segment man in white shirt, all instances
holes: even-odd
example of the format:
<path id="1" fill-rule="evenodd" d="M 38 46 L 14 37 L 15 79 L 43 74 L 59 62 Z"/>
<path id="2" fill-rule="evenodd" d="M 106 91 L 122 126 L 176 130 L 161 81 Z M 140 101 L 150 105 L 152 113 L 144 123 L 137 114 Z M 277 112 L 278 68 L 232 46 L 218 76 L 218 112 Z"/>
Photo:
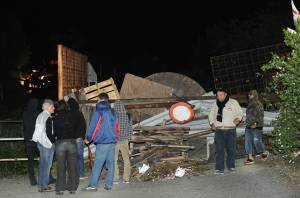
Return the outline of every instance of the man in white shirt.
<path id="1" fill-rule="evenodd" d="M 35 143 L 36 141 L 40 153 L 39 168 L 39 173 L 38 182 L 39 192 L 47 192 L 52 191 L 51 187 L 48 186 L 49 182 L 49 178 L 54 152 L 54 146 L 48 138 L 46 132 L 46 122 L 49 117 L 50 117 L 51 113 L 54 113 L 54 104 L 52 100 L 45 99 L 42 107 L 43 111 L 38 115 L 35 126 L 35 130 L 32 139 Z"/>
<path id="2" fill-rule="evenodd" d="M 227 155 L 226 164 L 229 171 L 234 172 L 235 170 L 235 164 L 236 142 L 236 127 L 242 119 L 243 113 L 241 108 L 239 104 L 236 100 L 229 98 L 225 90 L 219 89 L 217 92 L 217 99 L 209 115 L 209 120 L 211 127 L 215 132 L 215 141 L 216 157 L 215 174 L 221 175 L 224 174 L 224 148 L 226 149 Z"/>

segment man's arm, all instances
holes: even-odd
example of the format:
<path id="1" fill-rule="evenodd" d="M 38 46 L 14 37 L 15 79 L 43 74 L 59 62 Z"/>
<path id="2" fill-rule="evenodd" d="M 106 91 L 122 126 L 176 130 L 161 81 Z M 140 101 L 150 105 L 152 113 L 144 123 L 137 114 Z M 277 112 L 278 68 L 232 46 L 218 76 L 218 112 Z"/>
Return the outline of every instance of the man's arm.
<path id="1" fill-rule="evenodd" d="M 233 122 L 234 122 L 235 125 L 238 125 L 241 121 L 243 116 L 243 112 L 242 109 L 237 101 L 236 100 L 235 107 L 236 117 Z"/>
<path id="2" fill-rule="evenodd" d="M 210 126 L 211 126 L 212 130 L 215 130 L 216 128 L 215 124 L 214 123 L 216 119 L 216 117 L 217 107 L 215 103 L 211 110 L 208 117 Z"/>
<path id="3" fill-rule="evenodd" d="M 92 141 L 92 137 L 96 135 L 93 134 L 96 132 L 95 130 L 99 120 L 100 116 L 98 112 L 94 112 L 89 125 L 87 132 L 86 140 L 89 142 L 90 142 Z"/>

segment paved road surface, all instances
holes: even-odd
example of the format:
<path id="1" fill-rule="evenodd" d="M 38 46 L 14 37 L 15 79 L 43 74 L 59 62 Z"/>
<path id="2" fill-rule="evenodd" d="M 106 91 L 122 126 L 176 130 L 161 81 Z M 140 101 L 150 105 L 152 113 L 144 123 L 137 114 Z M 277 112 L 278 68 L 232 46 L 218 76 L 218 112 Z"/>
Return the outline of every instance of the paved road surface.
<path id="1" fill-rule="evenodd" d="M 296 190 L 295 186 L 289 183 L 288 180 L 282 177 L 275 171 L 267 165 L 259 164 L 246 167 L 242 165 L 242 161 L 239 159 L 236 173 L 231 173 L 225 172 L 225 175 L 221 176 L 214 176 L 211 172 L 204 176 L 179 178 L 174 180 L 170 180 L 157 182 L 150 182 L 123 184 L 115 185 L 113 190 L 109 191 L 105 191 L 103 188 L 103 182 L 100 183 L 100 187 L 98 192 L 83 192 L 79 190 L 76 195 L 70 195 L 66 191 L 64 197 L 105 198 L 109 197 L 130 198 L 153 198 L 166 197 L 171 198 L 175 197 L 194 198 L 300 198 L 300 192 Z M 51 197 L 58 197 L 54 192 L 46 193 L 38 193 L 36 187 L 31 187 L 26 176 L 14 179 L 0 179 L 0 198 L 20 197 L 24 198 Z M 80 189 L 86 186 L 89 180 L 83 180 L 80 185 Z"/>

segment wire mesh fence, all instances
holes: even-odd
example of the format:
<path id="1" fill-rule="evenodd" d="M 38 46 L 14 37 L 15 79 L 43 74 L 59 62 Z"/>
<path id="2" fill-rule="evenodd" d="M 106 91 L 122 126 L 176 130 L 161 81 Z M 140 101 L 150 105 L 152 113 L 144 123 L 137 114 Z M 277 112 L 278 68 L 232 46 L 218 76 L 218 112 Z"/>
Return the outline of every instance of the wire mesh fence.
<path id="1" fill-rule="evenodd" d="M 279 44 L 276 44 L 259 48 L 242 51 L 216 56 L 210 58 L 211 66 L 215 87 L 216 89 L 223 88 L 227 90 L 231 94 L 236 94 L 247 93 L 250 89 L 255 89 L 259 91 L 265 91 L 267 84 L 271 79 L 271 75 L 262 72 L 261 67 L 266 63 L 272 59 L 272 52 L 281 56 L 286 56 L 291 51 L 282 43 Z"/>

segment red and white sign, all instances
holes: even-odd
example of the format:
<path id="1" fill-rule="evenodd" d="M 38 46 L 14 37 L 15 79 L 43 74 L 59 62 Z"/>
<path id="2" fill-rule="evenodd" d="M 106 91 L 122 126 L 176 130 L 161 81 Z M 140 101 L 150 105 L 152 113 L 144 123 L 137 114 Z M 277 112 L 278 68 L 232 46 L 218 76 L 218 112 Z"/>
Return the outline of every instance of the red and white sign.
<path id="1" fill-rule="evenodd" d="M 183 124 L 190 121 L 194 119 L 195 115 L 194 111 L 191 106 L 191 105 L 188 104 L 183 102 L 179 102 L 174 104 L 173 104 L 169 110 L 169 115 L 173 121 L 174 123 Z"/>
<path id="2" fill-rule="evenodd" d="M 300 15 L 300 13 L 296 7 L 293 1 L 294 0 L 291 0 L 292 9 L 294 22 L 295 24 L 298 19 Z"/>

